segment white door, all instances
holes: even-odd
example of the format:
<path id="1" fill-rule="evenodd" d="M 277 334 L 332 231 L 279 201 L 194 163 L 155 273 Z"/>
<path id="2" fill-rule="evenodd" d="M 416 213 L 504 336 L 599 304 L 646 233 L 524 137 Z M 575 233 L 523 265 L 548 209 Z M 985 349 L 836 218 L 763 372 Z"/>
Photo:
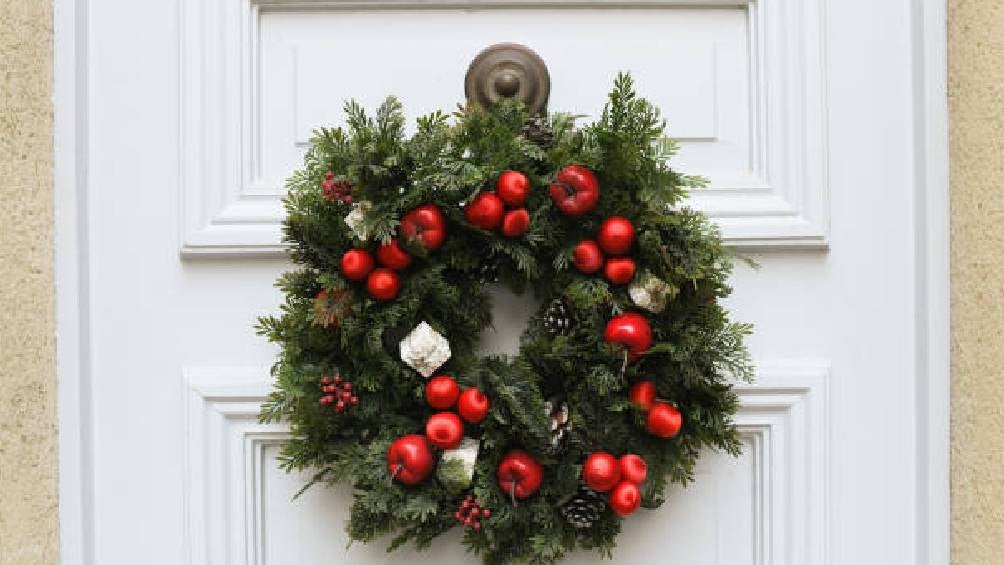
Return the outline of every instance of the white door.
<path id="1" fill-rule="evenodd" d="M 698 565 L 852 565 L 947 564 L 947 302 L 941 6 L 920 0 L 646 0 L 637 2 L 493 0 L 178 0 L 57 0 L 60 318 L 63 562 L 108 565 L 381 563 L 414 558 L 406 553 L 386 555 L 380 545 L 345 547 L 346 492 L 318 488 L 296 501 L 289 500 L 305 478 L 279 472 L 272 461 L 285 430 L 255 421 L 275 351 L 253 332 L 255 318 L 281 303 L 272 281 L 287 267 L 279 243 L 283 179 L 298 165 L 312 127 L 339 123 L 344 98 L 374 106 L 387 93 L 399 94 L 412 117 L 460 101 L 464 71 L 477 51 L 495 42 L 514 41 L 533 47 L 550 66 L 553 108 L 597 115 L 616 70 L 632 70 L 640 91 L 664 109 L 672 135 L 683 141 L 676 167 L 710 177 L 713 187 L 694 196 L 694 203 L 716 218 L 729 242 L 762 266 L 737 269 L 730 306 L 736 319 L 754 323 L 759 383 L 741 388 L 744 456 L 706 455 L 694 486 L 675 493 L 666 507 L 628 519 L 614 561 Z M 440 564 L 469 562 L 453 534 L 429 552 Z"/>

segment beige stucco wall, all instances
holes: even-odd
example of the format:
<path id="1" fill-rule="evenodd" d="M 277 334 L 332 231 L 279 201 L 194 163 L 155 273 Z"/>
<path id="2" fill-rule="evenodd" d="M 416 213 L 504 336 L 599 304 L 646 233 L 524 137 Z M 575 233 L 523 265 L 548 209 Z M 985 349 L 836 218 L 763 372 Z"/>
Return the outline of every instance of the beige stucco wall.
<path id="1" fill-rule="evenodd" d="M 998 565 L 1004 562 L 1004 347 L 1000 346 L 1004 330 L 1004 3 L 994 0 L 949 0 L 949 83 L 951 108 L 953 387 L 952 415 L 953 561 L 956 565 Z"/>
<path id="2" fill-rule="evenodd" d="M 51 4 L 49 0 L 0 0 L 0 564 L 51 564 L 57 562 L 57 509 L 53 289 L 52 209 Z"/>

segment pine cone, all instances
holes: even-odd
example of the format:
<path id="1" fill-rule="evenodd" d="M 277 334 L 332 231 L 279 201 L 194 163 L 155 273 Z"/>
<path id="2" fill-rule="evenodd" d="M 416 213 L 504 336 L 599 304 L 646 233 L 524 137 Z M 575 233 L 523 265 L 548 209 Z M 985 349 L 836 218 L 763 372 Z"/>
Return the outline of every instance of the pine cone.
<path id="1" fill-rule="evenodd" d="M 498 282 L 499 278 L 499 265 L 500 257 L 496 254 L 492 252 L 478 267 L 477 276 L 481 284 L 490 284 Z"/>
<path id="2" fill-rule="evenodd" d="M 550 430 L 551 436 L 550 444 L 548 451 L 552 454 L 559 454 L 563 452 L 567 446 L 572 427 L 571 414 L 567 403 L 546 401 L 544 407 L 551 421 L 551 426 Z"/>
<path id="3" fill-rule="evenodd" d="M 564 300 L 559 297 L 550 303 L 544 313 L 542 322 L 545 329 L 552 337 L 570 330 L 572 323 L 571 312 Z"/>
<path id="4" fill-rule="evenodd" d="M 560 512 L 571 525 L 578 529 L 584 529 L 591 528 L 602 515 L 607 504 L 601 495 L 590 489 L 584 487 L 560 508 Z"/>
<path id="5" fill-rule="evenodd" d="M 529 118 L 521 130 L 521 135 L 533 143 L 545 149 L 549 148 L 553 145 L 554 137 L 554 132 L 547 118 L 539 115 Z"/>

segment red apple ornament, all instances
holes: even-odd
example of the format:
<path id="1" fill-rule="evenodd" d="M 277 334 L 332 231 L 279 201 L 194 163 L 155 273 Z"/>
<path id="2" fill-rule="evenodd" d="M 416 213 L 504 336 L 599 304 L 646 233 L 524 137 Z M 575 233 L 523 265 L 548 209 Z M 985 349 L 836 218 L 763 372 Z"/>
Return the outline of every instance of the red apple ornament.
<path id="1" fill-rule="evenodd" d="M 629 257 L 613 257 L 608 258 L 604 266 L 604 274 L 608 281 L 616 285 L 624 285 L 629 283 L 634 277 L 636 270 L 636 265 L 634 260 Z"/>
<path id="2" fill-rule="evenodd" d="M 490 193 L 480 193 L 466 207 L 464 211 L 465 217 L 469 223 L 477 227 L 487 230 L 494 230 L 499 226 L 503 219 L 504 207 L 503 202 L 497 195 Z"/>
<path id="3" fill-rule="evenodd" d="M 543 480 L 543 467 L 528 453 L 521 450 L 512 450 L 502 458 L 497 471 L 498 484 L 502 491 L 517 499 L 526 499 L 539 490 Z"/>
<path id="4" fill-rule="evenodd" d="M 425 397 L 428 404 L 432 407 L 441 410 L 445 410 L 453 407 L 456 403 L 460 394 L 460 387 L 452 377 L 445 375 L 439 375 L 430 379 L 425 386 Z"/>
<path id="5" fill-rule="evenodd" d="M 635 229 L 631 221 L 623 217 L 616 216 L 606 219 L 601 225 L 597 236 L 597 240 L 601 248 L 607 253 L 613 255 L 622 255 L 628 253 L 630 250 L 635 238 Z"/>
<path id="6" fill-rule="evenodd" d="M 577 244 L 572 253 L 572 261 L 576 269 L 585 274 L 592 274 L 597 272 L 604 266 L 604 256 L 598 244 L 592 240 L 583 240 Z"/>
<path id="7" fill-rule="evenodd" d="M 517 237 L 523 234 L 528 230 L 530 223 L 530 217 L 528 211 L 524 208 L 517 208 L 506 212 L 502 221 L 502 234 L 508 237 Z"/>
<path id="8" fill-rule="evenodd" d="M 406 269 L 411 264 L 411 258 L 405 250 L 401 247 L 397 238 L 393 238 L 389 243 L 380 246 L 377 251 L 377 260 L 384 266 L 397 271 Z"/>
<path id="9" fill-rule="evenodd" d="M 642 412 L 648 412 L 652 408 L 656 401 L 657 391 L 653 382 L 649 381 L 639 381 L 632 386 L 629 392 L 629 400 L 639 408 Z"/>
<path id="10" fill-rule="evenodd" d="M 414 209 L 405 214 L 400 223 L 401 231 L 408 240 L 418 241 L 422 246 L 431 251 L 437 249 L 443 244 L 446 235 L 445 220 L 439 208 L 433 204 L 425 204 Z"/>
<path id="11" fill-rule="evenodd" d="M 522 173 L 517 171 L 507 170 L 502 173 L 499 177 L 496 186 L 496 192 L 498 196 L 507 206 L 514 207 L 522 207 L 530 193 L 530 183 L 528 178 Z"/>
<path id="12" fill-rule="evenodd" d="M 652 332 L 646 317 L 634 312 L 628 312 L 614 317 L 607 324 L 604 335 L 605 342 L 622 345 L 627 349 L 631 361 L 637 360 L 652 344 Z"/>
<path id="13" fill-rule="evenodd" d="M 639 487 L 634 483 L 627 481 L 623 481 L 618 483 L 611 493 L 608 500 L 608 504 L 614 512 L 623 517 L 633 514 L 640 506 L 642 497 Z"/>
<path id="14" fill-rule="evenodd" d="M 463 438 L 464 430 L 464 425 L 460 418 L 452 412 L 440 412 L 433 415 L 427 420 L 426 427 L 426 436 L 432 444 L 441 449 L 453 449 L 459 446 Z"/>
<path id="15" fill-rule="evenodd" d="M 598 181 L 592 171 L 585 167 L 573 164 L 566 167 L 557 174 L 554 181 L 549 188 L 549 194 L 561 213 L 568 216 L 578 216 L 589 212 L 596 206 L 599 196 L 599 186 Z"/>
<path id="16" fill-rule="evenodd" d="M 640 486 L 647 479 L 647 465 L 643 458 L 635 454 L 626 454 L 621 457 L 619 462 L 622 480 L 630 482 Z"/>
<path id="17" fill-rule="evenodd" d="M 401 287 L 400 279 L 394 271 L 386 268 L 376 268 L 369 276 L 367 280 L 367 290 L 371 297 L 377 300 L 384 301 L 393 300 L 397 295 Z"/>
<path id="18" fill-rule="evenodd" d="M 351 249 L 343 254 L 340 261 L 341 272 L 345 278 L 355 281 L 360 281 L 366 278 L 374 268 L 374 261 L 372 255 L 367 251 L 363 249 Z"/>
<path id="19" fill-rule="evenodd" d="M 389 447 L 387 453 L 387 466 L 393 478 L 407 485 L 415 485 L 424 481 L 432 472 L 435 462 L 431 449 L 427 440 L 424 436 L 416 434 L 410 434 L 395 440 Z"/>
<path id="20" fill-rule="evenodd" d="M 677 435 L 680 431 L 682 427 L 683 421 L 682 415 L 678 409 L 669 403 L 663 402 L 657 402 L 648 413 L 646 424 L 646 428 L 648 432 L 659 437 L 666 438 L 671 438 Z"/>
<path id="21" fill-rule="evenodd" d="M 487 416 L 490 408 L 490 401 L 478 388 L 469 388 L 460 394 L 457 404 L 457 410 L 462 418 L 466 421 L 474 424 L 482 422 Z"/>
<path id="22" fill-rule="evenodd" d="M 620 479 L 621 471 L 619 461 L 612 455 L 605 452 L 594 452 L 587 457 L 582 469 L 582 478 L 584 483 L 590 488 L 598 492 L 604 492 L 608 491 L 616 485 Z"/>

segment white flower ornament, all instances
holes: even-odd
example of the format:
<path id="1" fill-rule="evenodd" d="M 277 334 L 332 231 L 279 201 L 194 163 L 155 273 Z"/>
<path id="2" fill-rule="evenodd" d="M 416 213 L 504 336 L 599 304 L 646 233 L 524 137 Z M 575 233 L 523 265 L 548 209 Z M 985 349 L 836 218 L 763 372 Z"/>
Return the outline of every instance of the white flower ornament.
<path id="1" fill-rule="evenodd" d="M 442 461 L 458 460 L 462 463 L 467 481 L 470 482 L 473 478 L 474 470 L 480 447 L 480 440 L 465 437 L 458 448 L 443 451 L 442 456 Z"/>
<path id="2" fill-rule="evenodd" d="M 402 360 L 425 377 L 428 378 L 452 356 L 449 343 L 442 335 L 437 332 L 427 323 L 423 321 L 400 342 L 400 355 Z"/>
<path id="3" fill-rule="evenodd" d="M 633 302 L 639 307 L 654 313 L 660 313 L 666 307 L 668 300 L 672 298 L 675 293 L 673 287 L 662 280 L 654 276 L 648 276 L 643 281 L 634 283 L 629 289 L 629 294 Z"/>
<path id="4" fill-rule="evenodd" d="M 365 242 L 368 238 L 368 234 L 365 228 L 364 223 L 366 213 L 372 208 L 372 203 L 367 201 L 362 201 L 357 203 L 353 204 L 352 210 L 345 216 L 344 221 L 358 238 Z"/>

